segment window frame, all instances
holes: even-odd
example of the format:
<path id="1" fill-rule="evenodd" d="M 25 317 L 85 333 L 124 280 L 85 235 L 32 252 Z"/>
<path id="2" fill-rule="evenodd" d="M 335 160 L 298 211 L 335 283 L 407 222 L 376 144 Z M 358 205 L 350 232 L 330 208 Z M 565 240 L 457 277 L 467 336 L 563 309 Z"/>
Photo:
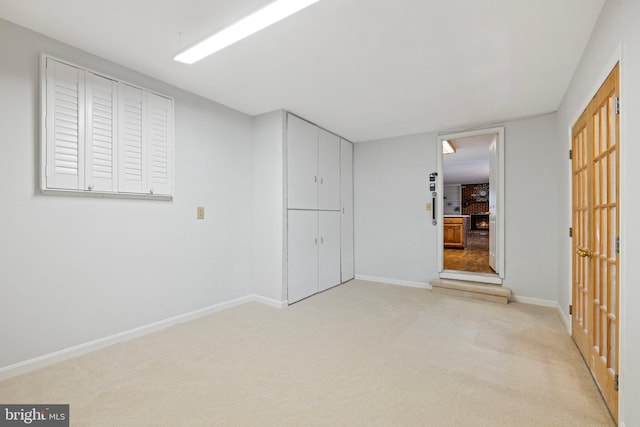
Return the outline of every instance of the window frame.
<path id="1" fill-rule="evenodd" d="M 55 195 L 143 199 L 154 200 L 173 200 L 175 192 L 175 102 L 173 97 L 112 76 L 42 52 L 40 56 L 40 74 L 39 78 L 40 86 L 40 158 L 38 159 L 40 171 L 39 188 L 41 194 Z M 116 122 L 120 119 L 121 112 L 120 95 L 120 86 L 125 85 L 141 90 L 145 95 L 145 103 L 150 94 L 167 99 L 169 112 L 167 119 L 167 160 L 168 193 L 143 192 L 125 192 L 120 190 L 117 178 L 115 179 L 112 191 L 97 190 L 84 188 L 70 189 L 47 187 L 47 165 L 50 160 L 48 150 L 50 143 L 47 139 L 47 116 L 48 112 L 47 73 L 47 64 L 49 60 L 55 61 L 68 66 L 77 68 L 83 73 L 82 84 L 83 107 L 82 122 L 79 126 L 82 130 L 82 140 L 83 162 L 86 163 L 86 148 L 89 143 L 87 139 L 88 133 L 87 128 L 89 124 L 86 113 L 88 109 L 87 91 L 88 83 L 86 77 L 90 73 L 115 82 Z M 121 144 L 121 138 L 119 124 L 115 126 L 113 143 L 119 151 Z M 116 176 L 120 174 L 123 167 L 119 161 L 118 155 L 114 155 L 114 169 Z M 152 144 L 148 129 L 147 134 L 143 138 L 143 145 L 148 146 Z M 83 183 L 88 172 L 87 166 L 83 163 L 81 172 Z M 143 124 L 144 130 L 149 128 L 151 119 L 146 114 Z M 142 160 L 145 165 L 150 162 L 150 150 Z M 150 175 L 148 168 L 145 174 Z M 148 105 L 144 106 L 148 110 Z"/>

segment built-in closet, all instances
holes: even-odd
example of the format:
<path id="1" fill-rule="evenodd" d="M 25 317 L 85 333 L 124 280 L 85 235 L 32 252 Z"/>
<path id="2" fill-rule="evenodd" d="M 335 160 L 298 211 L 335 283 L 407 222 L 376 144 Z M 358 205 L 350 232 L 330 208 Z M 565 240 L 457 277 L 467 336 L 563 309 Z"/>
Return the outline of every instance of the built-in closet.
<path id="1" fill-rule="evenodd" d="M 350 142 L 292 114 L 287 114 L 286 138 L 287 156 L 286 171 L 287 193 L 287 301 L 292 303 L 354 278 L 353 257 L 353 179 L 352 174 L 353 148 Z"/>
<path id="2" fill-rule="evenodd" d="M 337 135 L 293 114 L 280 110 L 254 117 L 253 125 L 254 147 L 254 200 L 256 211 L 254 218 L 255 241 L 254 248 L 254 272 L 259 293 L 282 304 L 291 304 L 354 278 L 353 144 Z"/>

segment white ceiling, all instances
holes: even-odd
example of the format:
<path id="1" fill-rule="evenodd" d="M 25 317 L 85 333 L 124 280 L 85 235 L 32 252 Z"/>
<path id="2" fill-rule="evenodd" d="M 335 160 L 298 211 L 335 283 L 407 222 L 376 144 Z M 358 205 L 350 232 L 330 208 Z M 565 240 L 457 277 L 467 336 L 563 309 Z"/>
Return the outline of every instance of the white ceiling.
<path id="1" fill-rule="evenodd" d="M 489 182 L 489 147 L 496 134 L 487 134 L 475 136 L 455 139 L 451 140 L 456 148 L 456 153 L 443 155 L 443 184 L 476 184 Z"/>
<path id="2" fill-rule="evenodd" d="M 180 50 L 270 2 L 265 0 L 0 0 L 0 17 L 246 113 L 254 115 L 282 108 L 292 111 L 353 141 L 359 141 L 488 123 L 554 111 L 558 108 L 605 0 L 324 0 L 192 66 L 173 62 L 172 57 Z"/>

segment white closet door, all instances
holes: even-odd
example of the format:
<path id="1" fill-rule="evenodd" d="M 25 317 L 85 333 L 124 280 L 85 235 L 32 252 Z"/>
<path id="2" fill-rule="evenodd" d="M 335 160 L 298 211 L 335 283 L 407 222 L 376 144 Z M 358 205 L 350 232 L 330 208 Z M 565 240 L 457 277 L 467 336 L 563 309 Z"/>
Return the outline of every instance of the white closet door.
<path id="1" fill-rule="evenodd" d="M 117 89 L 117 82 L 92 73 L 87 71 L 86 77 L 87 121 L 85 189 L 110 192 L 115 191 L 117 150 L 116 146 Z"/>
<path id="2" fill-rule="evenodd" d="M 318 259 L 319 266 L 318 267 L 318 291 L 323 291 L 341 283 L 340 276 L 340 211 L 318 211 L 319 246 Z"/>
<path id="3" fill-rule="evenodd" d="M 144 126 L 146 119 L 146 94 L 143 90 L 121 83 L 119 94 L 120 105 L 119 112 L 119 136 L 118 153 L 119 165 L 118 186 L 120 192 L 147 193 L 147 168 L 143 160 L 147 158 L 146 149 L 146 130 Z"/>
<path id="4" fill-rule="evenodd" d="M 290 304 L 312 295 L 318 292 L 318 211 L 288 210 L 288 257 L 287 261 L 288 275 L 288 303 Z"/>
<path id="5" fill-rule="evenodd" d="M 318 128 L 311 124 L 292 115 L 288 115 L 287 147 L 288 199 L 288 208 L 293 209 L 317 209 L 318 205 L 317 183 L 318 179 Z"/>
<path id="6" fill-rule="evenodd" d="M 340 138 L 326 131 L 319 129 L 318 147 L 319 169 L 318 196 L 318 208 L 324 210 L 340 210 Z"/>
<path id="7" fill-rule="evenodd" d="M 47 98 L 46 113 L 47 153 L 46 174 L 47 188 L 58 189 L 84 189 L 84 121 L 85 105 L 84 82 L 84 71 L 79 69 L 48 58 L 46 64 L 46 84 Z"/>
<path id="8" fill-rule="evenodd" d="M 342 208 L 341 215 L 341 281 L 345 282 L 354 278 L 354 226 L 353 195 L 353 144 L 345 140 L 341 140 L 341 204 Z"/>
<path id="9" fill-rule="evenodd" d="M 170 99 L 149 92 L 147 99 L 148 103 L 148 160 L 147 164 L 148 170 L 148 179 L 149 193 L 154 194 L 171 195 L 172 172 L 173 160 L 172 162 L 171 141 L 173 132 L 171 119 L 172 115 L 172 104 Z"/>

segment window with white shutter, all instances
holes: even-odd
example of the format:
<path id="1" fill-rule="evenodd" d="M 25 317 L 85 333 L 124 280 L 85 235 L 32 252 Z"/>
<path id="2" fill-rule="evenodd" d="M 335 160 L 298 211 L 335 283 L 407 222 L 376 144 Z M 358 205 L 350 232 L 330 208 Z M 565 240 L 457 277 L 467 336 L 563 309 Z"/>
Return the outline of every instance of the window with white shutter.
<path id="1" fill-rule="evenodd" d="M 117 83 L 110 79 L 91 73 L 87 73 L 86 85 L 87 113 L 86 164 L 86 188 L 91 191 L 114 191 L 116 179 L 116 155 L 117 149 L 116 144 L 117 90 Z"/>
<path id="2" fill-rule="evenodd" d="M 42 190 L 68 191 L 99 194 L 141 195 L 161 198 L 173 195 L 173 99 L 49 56 L 42 55 L 42 66 Z"/>
<path id="3" fill-rule="evenodd" d="M 149 126 L 148 134 L 149 138 L 148 149 L 148 161 L 147 165 L 149 186 L 151 194 L 171 194 L 172 190 L 172 150 L 170 144 L 171 136 L 173 133 L 173 125 L 172 121 L 173 115 L 171 100 L 165 97 L 150 93 L 148 97 L 148 120 Z"/>
<path id="4" fill-rule="evenodd" d="M 46 184 L 48 188 L 77 190 L 83 188 L 84 180 L 83 170 L 84 144 L 84 72 L 77 68 L 47 58 L 46 67 L 46 117 L 45 122 L 47 143 Z"/>
<path id="5" fill-rule="evenodd" d="M 145 92 L 140 89 L 124 84 L 120 84 L 120 127 L 119 150 L 119 192 L 146 193 L 146 172 L 143 160 L 146 154 L 146 130 L 144 125 L 146 113 L 145 104 Z"/>

